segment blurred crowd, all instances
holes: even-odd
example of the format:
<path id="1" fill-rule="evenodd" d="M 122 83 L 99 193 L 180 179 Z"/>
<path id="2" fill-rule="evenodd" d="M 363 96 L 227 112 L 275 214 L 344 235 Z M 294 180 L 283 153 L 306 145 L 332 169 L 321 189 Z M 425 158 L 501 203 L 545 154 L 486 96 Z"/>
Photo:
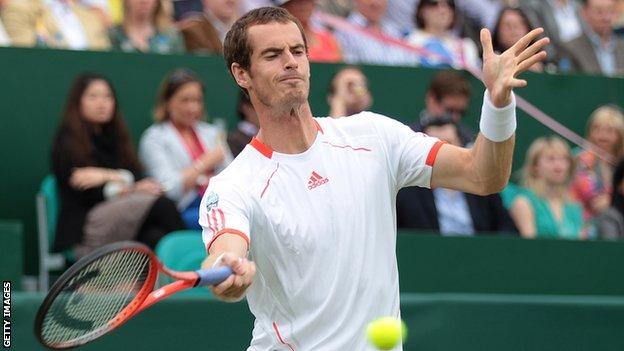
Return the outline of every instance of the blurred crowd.
<path id="1" fill-rule="evenodd" d="M 608 75 L 624 75 L 624 0 L 309 0 L 0 0 L 0 46 L 41 47 L 80 50 L 112 50 L 169 54 L 220 54 L 226 33 L 235 20 L 248 10 L 261 6 L 282 6 L 300 20 L 308 37 L 310 60 L 318 62 L 345 62 L 351 64 L 370 64 L 435 67 L 480 68 L 479 28 L 489 28 L 493 34 L 494 48 L 501 53 L 534 27 L 543 27 L 551 42 L 547 50 L 549 55 L 545 64 L 537 64 L 531 69 L 537 72 L 578 72 Z"/>

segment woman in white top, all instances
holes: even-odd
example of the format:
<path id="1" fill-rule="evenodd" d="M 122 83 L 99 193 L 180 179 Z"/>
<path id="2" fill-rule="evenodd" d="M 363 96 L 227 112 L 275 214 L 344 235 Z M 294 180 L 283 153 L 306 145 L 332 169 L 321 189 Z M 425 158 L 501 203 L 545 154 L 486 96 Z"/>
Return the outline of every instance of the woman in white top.
<path id="1" fill-rule="evenodd" d="M 188 228 L 200 229 L 198 222 L 200 200 L 211 177 L 217 174 L 231 162 L 232 157 L 222 131 L 217 127 L 203 121 L 204 113 L 204 86 L 194 72 L 186 69 L 177 69 L 167 76 L 160 89 L 154 113 L 155 123 L 146 130 L 141 138 L 139 150 L 139 157 L 149 175 L 161 183 L 168 197 L 176 201 L 182 217 Z"/>
<path id="2" fill-rule="evenodd" d="M 444 67 L 463 68 L 467 66 L 472 67 L 479 67 L 480 64 L 477 47 L 473 41 L 467 38 L 461 38 L 452 31 L 456 18 L 455 4 L 453 0 L 421 0 L 418 5 L 415 14 L 415 21 L 417 29 L 408 36 L 407 41 L 413 45 L 425 49 L 434 55 L 421 57 L 420 61 L 420 65 L 427 67 Z"/>

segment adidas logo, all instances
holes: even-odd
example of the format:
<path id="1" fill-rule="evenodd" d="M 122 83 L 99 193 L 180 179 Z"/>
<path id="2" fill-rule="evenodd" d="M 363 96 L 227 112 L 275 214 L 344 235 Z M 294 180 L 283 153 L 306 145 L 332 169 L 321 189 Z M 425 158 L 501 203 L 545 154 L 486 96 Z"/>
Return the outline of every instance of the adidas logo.
<path id="1" fill-rule="evenodd" d="M 308 189 L 311 190 L 315 188 L 328 182 L 329 182 L 329 179 L 321 176 L 317 173 L 313 171 L 308 182 Z"/>

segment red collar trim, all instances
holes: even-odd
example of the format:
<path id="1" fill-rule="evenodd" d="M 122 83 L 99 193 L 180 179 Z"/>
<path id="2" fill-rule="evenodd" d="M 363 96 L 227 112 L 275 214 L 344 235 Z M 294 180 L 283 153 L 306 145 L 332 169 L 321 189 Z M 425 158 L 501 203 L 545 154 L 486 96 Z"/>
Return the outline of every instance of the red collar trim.
<path id="1" fill-rule="evenodd" d="M 263 143 L 258 139 L 254 136 L 250 142 L 249 144 L 253 147 L 259 152 L 266 157 L 270 159 L 272 158 L 273 150 L 268 146 Z M 314 119 L 313 120 L 318 132 L 319 131 L 322 134 L 324 134 L 323 130 L 318 122 Z"/>

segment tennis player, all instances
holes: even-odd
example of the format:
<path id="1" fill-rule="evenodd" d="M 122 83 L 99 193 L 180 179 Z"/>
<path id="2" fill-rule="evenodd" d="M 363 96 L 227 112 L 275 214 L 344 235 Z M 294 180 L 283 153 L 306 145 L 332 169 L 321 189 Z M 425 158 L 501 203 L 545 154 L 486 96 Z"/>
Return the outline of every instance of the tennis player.
<path id="1" fill-rule="evenodd" d="M 365 325 L 376 317 L 400 314 L 398 271 L 395 253 L 396 237 L 395 199 L 398 190 L 406 186 L 443 187 L 483 195 L 501 191 L 510 174 L 516 124 L 513 89 L 528 84 L 515 76 L 547 56 L 541 49 L 549 39 L 536 40 L 543 29 L 534 30 L 501 55 L 494 54 L 489 31 L 482 30 L 485 93 L 480 124 L 480 134 L 470 150 L 456 147 L 419 133 L 388 117 L 368 112 L 338 119 L 313 117 L 308 101 L 310 71 L 306 40 L 299 22 L 281 8 L 261 8 L 248 13 L 237 21 L 228 33 L 224 45 L 224 53 L 230 72 L 239 86 L 247 92 L 258 116 L 260 127 L 258 134 L 234 161 L 211 181 L 202 201 L 200 216 L 204 239 L 209 255 L 202 266 L 230 265 L 236 274 L 213 289 L 214 295 L 226 301 L 237 301 L 246 296 L 251 311 L 256 318 L 249 350 L 260 351 L 287 350 L 372 350 L 365 339 Z"/>

